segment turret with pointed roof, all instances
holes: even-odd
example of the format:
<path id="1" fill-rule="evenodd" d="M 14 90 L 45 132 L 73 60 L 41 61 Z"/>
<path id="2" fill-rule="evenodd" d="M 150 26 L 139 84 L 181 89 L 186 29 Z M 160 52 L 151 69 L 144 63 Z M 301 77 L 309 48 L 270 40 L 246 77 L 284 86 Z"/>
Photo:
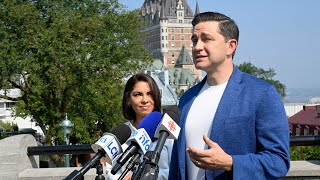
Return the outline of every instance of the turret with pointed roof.
<path id="1" fill-rule="evenodd" d="M 175 65 L 175 68 L 180 67 L 184 67 L 186 65 L 193 65 L 193 62 L 191 58 L 189 53 L 187 51 L 185 47 L 186 46 L 182 46 L 180 53 Z"/>
<path id="2" fill-rule="evenodd" d="M 195 14 L 196 15 L 200 13 L 200 9 L 198 4 L 198 0 L 196 3 L 196 7 Z"/>
<path id="3" fill-rule="evenodd" d="M 166 1 L 164 0 L 162 0 L 161 5 L 160 18 L 160 20 L 164 20 L 167 19 L 165 15 L 165 5 Z"/>

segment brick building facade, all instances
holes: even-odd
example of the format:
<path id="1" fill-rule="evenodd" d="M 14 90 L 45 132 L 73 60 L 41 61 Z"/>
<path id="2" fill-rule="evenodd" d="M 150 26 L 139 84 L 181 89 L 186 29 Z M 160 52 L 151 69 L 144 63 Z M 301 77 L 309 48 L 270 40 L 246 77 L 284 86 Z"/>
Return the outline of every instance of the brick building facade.
<path id="1" fill-rule="evenodd" d="M 192 10 L 186 0 L 145 0 L 141 8 L 141 16 L 148 26 L 142 30 L 145 34 L 144 46 L 155 59 L 160 59 L 165 67 L 169 70 L 170 75 L 170 85 L 176 89 L 184 89 L 188 83 L 196 83 L 202 78 L 199 70 L 194 67 L 191 56 L 192 44 L 191 40 L 192 30 L 192 26 L 191 22 L 194 17 L 194 15 L 200 13 L 198 3 L 195 8 L 195 14 Z M 191 81 L 190 75 L 194 78 Z M 178 79 L 179 76 L 185 79 Z M 188 84 L 192 86 L 193 84 Z"/>

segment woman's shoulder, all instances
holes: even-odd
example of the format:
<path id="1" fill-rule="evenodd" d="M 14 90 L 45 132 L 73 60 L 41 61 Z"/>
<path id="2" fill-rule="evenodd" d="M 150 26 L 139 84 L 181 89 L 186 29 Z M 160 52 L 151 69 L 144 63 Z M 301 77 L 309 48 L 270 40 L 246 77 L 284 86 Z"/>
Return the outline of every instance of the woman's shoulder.
<path id="1" fill-rule="evenodd" d="M 128 121 L 124 123 L 126 125 L 130 128 L 131 132 L 137 131 L 136 130 L 136 129 L 130 121 Z"/>
<path id="2" fill-rule="evenodd" d="M 172 149 L 174 143 L 174 139 L 167 139 L 165 143 L 165 144 L 169 150 Z"/>
<path id="3" fill-rule="evenodd" d="M 166 139 L 164 146 L 168 149 L 172 149 L 174 142 L 174 140 L 172 139 Z"/>

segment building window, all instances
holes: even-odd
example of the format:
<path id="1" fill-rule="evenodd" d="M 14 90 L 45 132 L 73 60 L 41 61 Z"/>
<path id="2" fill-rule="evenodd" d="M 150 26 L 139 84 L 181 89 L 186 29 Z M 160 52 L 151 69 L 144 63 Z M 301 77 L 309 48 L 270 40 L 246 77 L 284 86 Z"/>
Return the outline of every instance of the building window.
<path id="1" fill-rule="evenodd" d="M 180 17 L 182 16 L 182 12 L 180 12 L 178 13 Z"/>
<path id="2" fill-rule="evenodd" d="M 296 136 L 300 136 L 300 128 L 298 127 L 296 127 Z"/>
<path id="3" fill-rule="evenodd" d="M 181 40 L 184 40 L 184 36 L 181 36 Z"/>
<path id="4" fill-rule="evenodd" d="M 305 127 L 304 130 L 304 135 L 308 135 L 308 130 L 310 129 Z"/>
<path id="5" fill-rule="evenodd" d="M 168 40 L 168 37 L 166 35 L 166 40 Z"/>
<path id="6" fill-rule="evenodd" d="M 5 108 L 5 103 L 4 102 L 2 103 L 1 101 L 0 106 L 0 108 Z"/>
<path id="7" fill-rule="evenodd" d="M 174 35 L 172 35 L 171 38 L 171 40 L 174 40 Z"/>
<path id="8" fill-rule="evenodd" d="M 164 32 L 163 28 L 162 30 L 161 28 L 162 34 Z"/>
<path id="9" fill-rule="evenodd" d="M 172 42 L 171 47 L 174 47 L 174 43 L 173 44 Z"/>
<path id="10" fill-rule="evenodd" d="M 174 53 L 173 52 L 171 56 L 174 57 Z"/>
<path id="11" fill-rule="evenodd" d="M 164 44 L 162 44 L 162 48 L 164 48 Z"/>
<path id="12" fill-rule="evenodd" d="M 171 63 L 174 64 L 176 62 L 173 60 L 171 60 Z"/>
<path id="13" fill-rule="evenodd" d="M 184 21 L 180 20 L 179 19 L 179 23 L 182 23 Z"/>
<path id="14" fill-rule="evenodd" d="M 318 135 L 318 129 L 314 129 L 314 135 Z"/>
<path id="15" fill-rule="evenodd" d="M 162 40 L 164 40 L 164 36 L 162 36 Z"/>
<path id="16" fill-rule="evenodd" d="M 180 29 L 180 32 L 183 33 L 184 33 L 184 29 Z"/>
<path id="17" fill-rule="evenodd" d="M 6 109 L 10 109 L 12 107 L 17 103 L 15 102 L 7 102 L 6 105 Z"/>
<path id="18" fill-rule="evenodd" d="M 174 33 L 174 28 L 173 29 L 172 27 L 171 32 Z"/>

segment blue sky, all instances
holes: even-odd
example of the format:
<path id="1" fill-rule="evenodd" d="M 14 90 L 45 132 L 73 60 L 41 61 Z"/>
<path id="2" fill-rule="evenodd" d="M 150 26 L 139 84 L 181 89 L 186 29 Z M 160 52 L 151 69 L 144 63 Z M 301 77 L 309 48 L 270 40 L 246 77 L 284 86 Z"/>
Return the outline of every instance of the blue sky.
<path id="1" fill-rule="evenodd" d="M 274 68 L 276 73 L 275 79 L 279 80 L 288 88 L 320 88 L 320 9 L 320 0 L 270 0 L 266 1 L 246 0 L 198 0 L 200 11 L 215 11 L 223 13 L 234 19 L 238 24 L 240 31 L 239 45 L 233 63 L 238 64 L 249 61 L 256 66 L 266 69 L 270 68 Z M 142 6 L 144 0 L 119 0 L 120 3 L 126 6 L 128 10 L 133 10 Z M 195 10 L 196 0 L 187 0 L 191 9 Z"/>

